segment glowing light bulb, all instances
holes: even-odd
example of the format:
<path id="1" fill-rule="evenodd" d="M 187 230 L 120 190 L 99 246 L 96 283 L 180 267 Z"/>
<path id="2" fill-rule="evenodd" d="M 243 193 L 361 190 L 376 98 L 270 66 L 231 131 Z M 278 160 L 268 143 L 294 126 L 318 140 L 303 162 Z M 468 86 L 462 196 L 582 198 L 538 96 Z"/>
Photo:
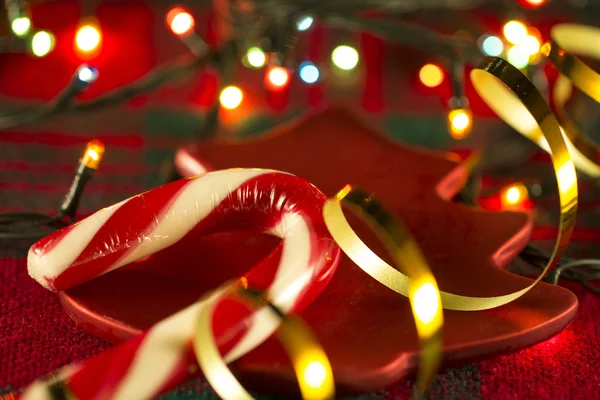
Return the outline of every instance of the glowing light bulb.
<path id="1" fill-rule="evenodd" d="M 431 88 L 439 86 L 443 82 L 445 75 L 443 70 L 438 66 L 434 64 L 426 64 L 420 69 L 419 73 L 419 77 L 422 83 L 426 86 Z"/>
<path id="2" fill-rule="evenodd" d="M 522 46 L 514 46 L 508 50 L 507 54 L 507 58 L 510 63 L 518 69 L 522 69 L 526 67 L 529 63 L 529 59 L 530 55 L 524 50 Z"/>
<path id="3" fill-rule="evenodd" d="M 482 45 L 482 49 L 485 54 L 489 56 L 499 56 L 503 53 L 504 49 L 504 44 L 502 40 L 496 36 L 489 36 L 483 40 Z"/>
<path id="4" fill-rule="evenodd" d="M 547 0 L 522 0 L 522 4 L 531 8 L 537 7 L 541 6 L 545 4 Z"/>
<path id="5" fill-rule="evenodd" d="M 541 45 L 539 40 L 535 36 L 529 35 L 521 42 L 520 46 L 524 52 L 530 56 L 535 55 L 540 51 Z"/>
<path id="6" fill-rule="evenodd" d="M 299 71 L 300 78 L 306 83 L 311 84 L 317 82 L 319 78 L 320 74 L 318 68 L 312 63 L 307 61 L 300 64 Z"/>
<path id="7" fill-rule="evenodd" d="M 305 31 L 309 29 L 312 25 L 314 21 L 313 17 L 309 16 L 304 16 L 298 20 L 296 24 L 297 26 L 297 30 L 300 31 Z"/>
<path id="8" fill-rule="evenodd" d="M 438 291 L 432 283 L 427 282 L 421 285 L 415 292 L 412 297 L 413 309 L 416 318 L 420 323 L 429 324 L 435 319 L 439 311 Z"/>
<path id="9" fill-rule="evenodd" d="M 266 56 L 265 54 L 260 48 L 256 47 L 252 47 L 248 50 L 247 55 L 247 60 L 250 65 L 255 68 L 260 68 L 265 65 L 266 60 Z"/>
<path id="10" fill-rule="evenodd" d="M 228 86 L 221 91 L 219 98 L 221 106 L 226 109 L 235 109 L 240 105 L 243 100 L 243 94 L 240 88 L 233 86 Z"/>
<path id="11" fill-rule="evenodd" d="M 166 18 L 167 23 L 173 33 L 179 36 L 185 36 L 191 33 L 195 26 L 195 21 L 192 15 L 181 7 L 174 7 L 167 13 Z"/>
<path id="12" fill-rule="evenodd" d="M 82 81 L 87 83 L 91 83 L 95 81 L 98 76 L 98 72 L 96 68 L 92 68 L 86 65 L 82 65 L 78 70 L 78 78 Z"/>
<path id="13" fill-rule="evenodd" d="M 33 37 L 31 43 L 31 48 L 34 55 L 38 57 L 42 57 L 48 54 L 54 47 L 54 38 L 52 34 L 48 32 L 44 31 L 38 31 Z"/>
<path id="14" fill-rule="evenodd" d="M 80 163 L 91 169 L 97 169 L 99 166 L 105 151 L 105 148 L 102 142 L 96 139 L 95 139 L 87 143 L 86 148 L 82 157 Z"/>
<path id="15" fill-rule="evenodd" d="M 273 88 L 283 88 L 289 83 L 290 75 L 288 70 L 282 67 L 275 66 L 275 67 L 270 68 L 267 74 L 267 80 L 269 85 Z"/>
<path id="16" fill-rule="evenodd" d="M 349 46 L 344 45 L 336 47 L 332 53 L 332 61 L 334 65 L 343 70 L 350 70 L 354 69 L 357 65 L 359 61 L 359 55 L 356 49 Z"/>
<path id="17" fill-rule="evenodd" d="M 502 203 L 504 207 L 508 207 L 515 206 L 521 204 L 528 199 L 528 193 L 527 189 L 523 184 L 519 183 L 520 184 L 514 184 L 510 186 L 503 191 L 502 198 Z"/>
<path id="18" fill-rule="evenodd" d="M 468 109 L 461 108 L 449 111 L 448 117 L 449 131 L 452 137 L 456 139 L 461 139 L 467 136 L 471 129 L 472 125 L 472 112 Z"/>
<path id="19" fill-rule="evenodd" d="M 95 50 L 99 47 L 101 40 L 101 34 L 97 26 L 91 24 L 87 24 L 80 27 L 76 33 L 75 42 L 77 47 L 80 51 L 87 52 L 91 52 Z"/>
<path id="20" fill-rule="evenodd" d="M 31 27 L 31 20 L 27 17 L 20 17 L 14 19 L 11 24 L 11 28 L 13 32 L 16 36 L 22 37 L 26 35 L 29 31 Z"/>
<path id="21" fill-rule="evenodd" d="M 520 44 L 527 36 L 527 29 L 525 25 L 521 22 L 513 20 L 506 23 L 503 28 L 503 32 L 505 37 L 510 43 L 515 44 Z"/>
<path id="22" fill-rule="evenodd" d="M 327 370 L 325 366 L 321 362 L 317 361 L 310 361 L 304 369 L 303 373 L 303 377 L 305 382 L 310 388 L 317 389 L 323 386 L 325 382 L 327 375 Z"/>

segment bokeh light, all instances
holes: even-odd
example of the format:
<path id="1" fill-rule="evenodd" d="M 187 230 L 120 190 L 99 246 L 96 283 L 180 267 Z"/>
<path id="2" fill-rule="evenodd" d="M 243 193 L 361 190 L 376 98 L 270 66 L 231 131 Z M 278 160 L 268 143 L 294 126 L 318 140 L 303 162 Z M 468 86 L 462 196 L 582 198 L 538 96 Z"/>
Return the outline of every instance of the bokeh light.
<path id="1" fill-rule="evenodd" d="M 188 12 L 180 7 L 174 7 L 167 13 L 166 17 L 166 21 L 169 27 L 173 33 L 179 36 L 185 36 L 191 33 L 195 26 L 195 22 L 193 16 Z"/>
<path id="2" fill-rule="evenodd" d="M 231 110 L 236 108 L 242 103 L 243 99 L 243 93 L 239 87 L 233 86 L 228 86 L 222 90 L 219 97 L 220 103 L 222 107 Z"/>
<path id="3" fill-rule="evenodd" d="M 445 74 L 441 67 L 437 65 L 433 64 L 426 64 L 420 69 L 419 73 L 419 77 L 422 83 L 426 86 L 431 88 L 439 86 L 444 80 Z"/>
<path id="4" fill-rule="evenodd" d="M 100 31 L 97 26 L 91 24 L 87 24 L 80 27 L 76 33 L 75 42 L 78 49 L 84 52 L 91 52 L 95 50 L 99 47 L 101 40 L 101 35 Z"/>
<path id="5" fill-rule="evenodd" d="M 504 43 L 499 37 L 491 35 L 485 38 L 482 43 L 482 49 L 484 53 L 488 56 L 499 56 L 503 53 L 504 49 Z"/>
<path id="6" fill-rule="evenodd" d="M 297 26 L 297 30 L 300 31 L 305 31 L 309 29 L 312 25 L 314 21 L 313 17 L 309 16 L 306 16 L 299 18 L 296 24 Z"/>
<path id="7" fill-rule="evenodd" d="M 42 57 L 46 55 L 53 50 L 55 41 L 54 42 L 54 37 L 51 33 L 44 31 L 38 31 L 32 38 L 31 45 L 32 53 L 38 57 Z"/>
<path id="8" fill-rule="evenodd" d="M 540 41 L 535 36 L 529 35 L 521 42 L 520 46 L 525 53 L 531 56 L 539 53 L 541 46 Z"/>
<path id="9" fill-rule="evenodd" d="M 274 66 L 269 69 L 267 73 L 267 83 L 270 88 L 282 88 L 288 85 L 290 79 L 290 75 L 289 71 L 285 68 L 277 66 Z"/>
<path id="10" fill-rule="evenodd" d="M 472 114 L 470 110 L 461 108 L 449 111 L 448 118 L 449 132 L 453 138 L 460 140 L 467 136 L 470 133 L 472 125 Z"/>
<path id="11" fill-rule="evenodd" d="M 524 50 L 522 46 L 513 46 L 508 50 L 507 55 L 507 60 L 514 66 L 519 69 L 525 68 L 529 63 L 529 59 L 530 55 Z"/>
<path id="12" fill-rule="evenodd" d="M 341 45 L 334 49 L 332 53 L 332 61 L 334 65 L 343 70 L 350 70 L 354 69 L 357 65 L 359 61 L 359 55 L 356 49 L 352 47 L 344 45 Z"/>
<path id="13" fill-rule="evenodd" d="M 25 36 L 29 31 L 31 27 L 31 20 L 27 17 L 20 17 L 14 19 L 11 24 L 11 28 L 13 32 L 16 36 L 21 37 Z"/>
<path id="14" fill-rule="evenodd" d="M 527 27 L 520 21 L 513 20 L 506 23 L 503 28 L 503 33 L 507 41 L 513 44 L 520 44 L 527 36 Z"/>
<path id="15" fill-rule="evenodd" d="M 317 82 L 319 78 L 320 74 L 318 68 L 312 63 L 307 61 L 300 64 L 299 71 L 300 78 L 306 83 L 311 84 Z"/>
<path id="16" fill-rule="evenodd" d="M 521 4 L 522 4 L 527 7 L 532 8 L 538 7 L 543 5 L 548 1 L 546 0 L 521 0 Z"/>
<path id="17" fill-rule="evenodd" d="M 248 62 L 252 67 L 257 68 L 261 68 L 266 62 L 266 56 L 264 52 L 258 47 L 251 47 L 248 51 L 246 56 Z"/>
<path id="18" fill-rule="evenodd" d="M 509 207 L 516 206 L 521 204 L 528 199 L 528 191 L 526 187 L 520 183 L 511 185 L 502 191 L 502 203 L 504 207 Z"/>

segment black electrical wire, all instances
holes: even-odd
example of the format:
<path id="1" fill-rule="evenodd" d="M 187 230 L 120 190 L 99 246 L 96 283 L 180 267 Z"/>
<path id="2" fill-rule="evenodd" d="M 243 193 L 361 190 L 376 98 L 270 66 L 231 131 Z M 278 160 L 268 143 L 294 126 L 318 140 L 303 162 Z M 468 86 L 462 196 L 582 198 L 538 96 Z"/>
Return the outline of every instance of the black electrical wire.
<path id="1" fill-rule="evenodd" d="M 62 228 L 74 222 L 76 213 L 84 190 L 88 182 L 92 177 L 101 160 L 104 149 L 103 145 L 98 140 L 93 140 L 89 142 L 83 157 L 80 161 L 74 177 L 69 189 L 55 216 L 47 215 L 34 212 L 8 212 L 0 213 L 0 240 L 29 239 L 33 239 L 43 237 L 51 232 Z"/>
<path id="2" fill-rule="evenodd" d="M 25 213 L 16 212 L 0 213 L 0 239 L 28 239 L 39 238 L 47 234 L 49 230 L 56 230 L 69 225 L 60 217 L 54 217 L 42 214 L 23 212 Z"/>

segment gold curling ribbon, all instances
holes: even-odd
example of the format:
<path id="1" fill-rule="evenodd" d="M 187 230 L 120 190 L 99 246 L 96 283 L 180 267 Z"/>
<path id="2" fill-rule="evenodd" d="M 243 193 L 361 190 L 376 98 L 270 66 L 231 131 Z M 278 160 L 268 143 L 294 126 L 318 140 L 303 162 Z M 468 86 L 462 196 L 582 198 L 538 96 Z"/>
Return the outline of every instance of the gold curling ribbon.
<path id="1" fill-rule="evenodd" d="M 499 305 L 510 302 L 523 295 L 539 282 L 549 270 L 556 266 L 563 254 L 570 240 L 575 224 L 578 200 L 577 177 L 574 163 L 569 151 L 569 147 L 563 136 L 559 122 L 547 103 L 539 92 L 523 73 L 506 61 L 497 57 L 491 57 L 484 60 L 481 66 L 471 71 L 471 79 L 474 87 L 480 96 L 497 115 L 515 129 L 538 142 L 544 141 L 549 151 L 558 186 L 560 206 L 560 217 L 558 235 L 550 260 L 536 280 L 528 287 L 512 294 L 497 297 L 488 299 L 511 299 Z"/>
<path id="2" fill-rule="evenodd" d="M 414 397 L 419 398 L 423 397 L 439 366 L 441 351 L 441 330 L 443 323 L 442 306 L 436 281 L 416 242 L 405 227 L 376 200 L 373 196 L 347 185 L 337 195 L 326 202 L 323 209 L 324 220 L 332 236 L 343 251 L 361 268 L 372 277 L 389 288 L 409 298 L 415 321 L 421 349 L 419 368 Z M 366 222 L 373 229 L 384 244 L 398 267 L 406 270 L 412 279 L 408 279 L 405 275 L 388 265 L 370 250 L 350 227 L 343 213 L 342 204 L 346 205 Z"/>
<path id="3" fill-rule="evenodd" d="M 281 322 L 276 334 L 290 358 L 298 380 L 303 399 L 310 400 L 319 400 L 334 399 L 335 389 L 331 366 L 325 353 L 308 327 L 300 318 L 284 314 L 266 299 L 264 293 L 247 288 L 243 284 L 234 284 L 214 298 L 235 297 L 254 306 L 266 306 Z M 253 398 L 237 380 L 227 366 L 220 353 L 214 339 L 212 328 L 212 317 L 216 301 L 209 301 L 199 312 L 193 346 L 199 365 L 209 383 L 218 395 L 225 400 L 252 400 Z"/>
<path id="4" fill-rule="evenodd" d="M 558 70 L 561 74 L 555 83 L 553 95 L 555 110 L 561 124 L 576 166 L 585 173 L 593 177 L 600 177 L 600 147 L 582 134 L 577 126 L 570 118 L 563 107 L 571 94 L 572 84 L 600 104 L 600 75 L 574 54 L 600 60 L 600 47 L 597 42 L 600 38 L 600 29 L 588 26 L 575 24 L 559 24 L 551 29 L 551 43 L 544 45 L 541 51 Z"/>
<path id="5" fill-rule="evenodd" d="M 442 308 L 463 311 L 475 311 L 495 308 L 512 302 L 528 292 L 558 263 L 564 252 L 574 229 L 578 198 L 576 170 L 556 117 L 540 93 L 522 72 L 501 58 L 490 57 L 471 72 L 471 79 L 477 92 L 496 113 L 507 123 L 536 141 L 544 139 L 548 146 L 559 189 L 560 211 L 560 222 L 558 235 L 551 258 L 537 279 L 524 289 L 504 295 L 488 297 L 471 297 L 437 291 L 435 281 L 415 241 L 404 228 L 394 227 L 393 218 L 369 196 L 365 196 L 348 186 L 325 204 L 323 211 L 326 224 L 331 234 L 340 247 L 359 267 L 376 280 L 392 290 L 409 298 L 415 314 L 420 340 L 427 340 L 426 334 L 441 328 L 442 320 L 441 312 L 427 323 L 420 322 L 419 313 L 412 297 L 416 293 L 411 289 L 429 282 L 435 290 L 431 290 L 426 301 L 433 304 L 441 298 Z M 384 261 L 365 245 L 349 225 L 342 211 L 342 204 L 349 205 L 367 220 L 386 244 L 396 263 L 408 271 L 410 278 Z M 429 353 L 423 347 L 421 381 L 430 381 L 437 365 L 439 346 L 433 346 Z M 427 329 L 421 330 L 424 325 Z"/>

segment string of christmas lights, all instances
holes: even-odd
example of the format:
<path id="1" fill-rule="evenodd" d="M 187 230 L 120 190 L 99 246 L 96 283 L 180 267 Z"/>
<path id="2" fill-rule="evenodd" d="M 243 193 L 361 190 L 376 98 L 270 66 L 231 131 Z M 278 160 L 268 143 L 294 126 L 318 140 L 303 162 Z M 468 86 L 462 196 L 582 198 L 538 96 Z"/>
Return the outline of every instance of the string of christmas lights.
<path id="1" fill-rule="evenodd" d="M 504 39 L 491 35 L 483 35 L 478 42 L 456 35 L 443 35 L 423 26 L 403 21 L 372 20 L 357 14 L 363 10 L 382 10 L 402 13 L 422 8 L 440 6 L 436 2 L 407 0 L 390 2 L 355 0 L 320 3 L 288 0 L 268 0 L 254 3 L 247 21 L 235 22 L 240 40 L 232 38 L 230 44 L 244 54 L 239 57 L 243 64 L 251 68 L 265 68 L 265 86 L 267 90 L 281 90 L 288 87 L 295 74 L 306 84 L 313 84 L 323 79 L 322 67 L 312 60 L 304 60 L 296 66 L 290 59 L 297 35 L 308 30 L 319 20 L 331 26 L 358 31 L 366 31 L 411 46 L 432 52 L 452 63 L 458 58 L 462 64 L 478 61 L 483 55 L 504 55 L 515 65 L 519 67 L 535 61 L 540 48 L 539 32 L 516 20 L 509 21 L 503 28 Z M 175 79 L 188 68 L 198 68 L 218 60 L 223 49 L 211 49 L 195 31 L 196 24 L 193 14 L 182 7 L 176 6 L 168 11 L 165 17 L 169 29 L 185 43 L 196 59 L 176 60 L 166 63 L 139 80 L 93 100 L 72 104 L 60 111 L 88 110 L 113 105 L 151 91 L 165 83 Z M 27 3 L 23 0 L 5 0 L 13 33 L 30 41 L 32 55 L 43 56 L 53 50 L 56 38 L 50 32 L 42 31 L 35 32 Z M 102 31 L 98 22 L 92 15 L 81 19 L 74 40 L 75 51 L 83 61 L 101 52 Z M 449 104 L 448 130 L 455 139 L 462 139 L 468 135 L 473 122 L 467 99 L 456 92 Z M 360 64 L 360 53 L 351 45 L 341 43 L 331 51 L 331 65 L 341 71 L 351 71 Z M 0 129 L 37 121 L 58 111 L 48 112 L 47 105 L 27 110 L 31 114 L 26 119 L 21 112 L 0 117 Z M 242 104 L 244 97 L 242 87 L 231 82 L 223 86 L 218 98 L 220 106 L 226 109 L 234 109 Z M 446 74 L 439 65 L 430 64 L 419 71 L 419 76 L 424 85 L 433 88 L 440 85 Z M 269 49 L 260 48 L 260 38 L 274 26 L 270 39 L 274 45 Z M 451 67 L 449 73 L 454 82 L 462 82 L 464 69 Z M 520 5 L 527 8 L 542 7 L 546 2 L 542 0 L 521 0 Z M 251 46 L 246 45 L 248 39 L 257 36 Z M 462 7 L 449 1 L 448 7 Z M 289 18 L 296 22 L 290 30 Z M 251 31 L 248 26 L 255 25 Z"/>
<path id="2" fill-rule="evenodd" d="M 0 239 L 20 239 L 39 238 L 49 233 L 49 230 L 56 230 L 64 227 L 74 222 L 81 197 L 87 184 L 99 167 L 104 154 L 105 148 L 101 141 L 94 139 L 88 143 L 80 160 L 74 177 L 71 185 L 64 199 L 59 208 L 57 215 L 53 216 L 32 212 L 10 212 L 0 213 Z"/>

